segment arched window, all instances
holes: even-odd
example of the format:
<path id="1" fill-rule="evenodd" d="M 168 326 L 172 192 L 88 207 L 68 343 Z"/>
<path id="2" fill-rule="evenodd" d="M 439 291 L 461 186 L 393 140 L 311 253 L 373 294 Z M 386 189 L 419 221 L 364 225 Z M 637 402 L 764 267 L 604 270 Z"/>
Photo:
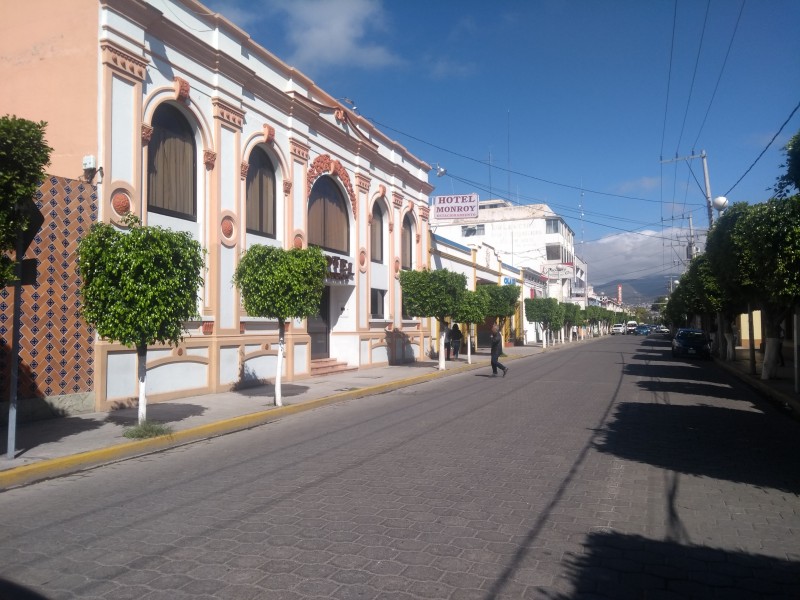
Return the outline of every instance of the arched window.
<path id="1" fill-rule="evenodd" d="M 383 263 L 384 258 L 384 254 L 383 250 L 384 246 L 384 227 L 383 212 L 378 202 L 373 205 L 372 215 L 372 219 L 370 227 L 371 253 L 371 262 Z"/>
<path id="2" fill-rule="evenodd" d="M 196 202 L 196 149 L 193 130 L 179 109 L 169 104 L 162 104 L 155 111 L 152 121 L 153 132 L 148 147 L 147 184 L 147 210 L 154 212 L 195 221 L 197 217 Z"/>
<path id="3" fill-rule="evenodd" d="M 275 169 L 265 151 L 256 147 L 250 154 L 246 185 L 246 232 L 276 238 L 276 184 Z"/>
<path id="4" fill-rule="evenodd" d="M 328 176 L 321 176 L 314 184 L 310 193 L 308 215 L 308 243 L 325 249 L 344 254 L 349 254 L 349 222 L 346 202 L 341 191 L 333 179 Z"/>
<path id="5" fill-rule="evenodd" d="M 413 269 L 413 251 L 414 245 L 413 241 L 414 237 L 413 230 L 414 230 L 413 221 L 408 213 L 403 219 L 401 239 L 401 268 L 405 270 L 409 270 Z"/>

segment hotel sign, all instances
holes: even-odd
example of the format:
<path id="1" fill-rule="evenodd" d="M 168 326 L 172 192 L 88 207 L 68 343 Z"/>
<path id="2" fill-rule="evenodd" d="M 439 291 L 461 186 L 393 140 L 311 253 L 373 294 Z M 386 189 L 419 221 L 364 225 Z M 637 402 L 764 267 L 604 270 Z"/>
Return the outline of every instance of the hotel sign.
<path id="1" fill-rule="evenodd" d="M 327 264 L 326 283 L 340 282 L 347 282 L 353 280 L 354 274 L 353 267 L 353 263 L 342 258 L 334 256 L 326 255 L 325 256 Z"/>
<path id="2" fill-rule="evenodd" d="M 477 193 L 465 195 L 433 196 L 432 208 L 434 219 L 442 220 L 471 219 L 478 217 L 478 202 L 479 198 Z"/>

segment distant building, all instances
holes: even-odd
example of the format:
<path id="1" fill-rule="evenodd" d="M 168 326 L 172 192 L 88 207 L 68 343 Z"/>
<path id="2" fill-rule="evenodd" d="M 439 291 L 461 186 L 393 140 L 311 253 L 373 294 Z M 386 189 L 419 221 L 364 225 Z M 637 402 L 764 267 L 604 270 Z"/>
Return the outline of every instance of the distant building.
<path id="1" fill-rule="evenodd" d="M 449 220 L 431 218 L 431 229 L 439 235 L 469 247 L 482 243 L 490 244 L 502 256 L 502 260 L 517 267 L 524 267 L 543 274 L 547 279 L 546 296 L 555 298 L 562 302 L 570 302 L 573 297 L 573 289 L 576 285 L 576 265 L 574 245 L 574 234 L 564 220 L 545 204 L 538 204 L 519 206 L 502 199 L 491 199 L 479 202 L 479 213 L 477 218 Z M 585 279 L 585 262 L 582 273 Z"/>

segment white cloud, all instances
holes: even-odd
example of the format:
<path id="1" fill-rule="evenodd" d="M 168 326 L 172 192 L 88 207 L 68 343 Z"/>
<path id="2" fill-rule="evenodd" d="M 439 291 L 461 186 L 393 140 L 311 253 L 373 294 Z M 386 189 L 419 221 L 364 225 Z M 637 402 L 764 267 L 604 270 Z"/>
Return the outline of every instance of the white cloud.
<path id="1" fill-rule="evenodd" d="M 661 180 L 659 177 L 650 177 L 644 176 L 637 179 L 623 182 L 616 186 L 616 192 L 622 194 L 635 194 L 648 193 L 659 188 Z"/>
<path id="2" fill-rule="evenodd" d="M 590 284 L 597 285 L 616 280 L 638 279 L 644 277 L 656 275 L 666 275 L 683 272 L 687 254 L 688 238 L 688 230 L 676 229 L 669 229 L 662 231 L 647 230 L 636 233 L 624 233 L 608 236 L 592 242 L 587 242 L 582 257 L 587 261 Z M 702 250 L 704 246 L 704 238 L 696 234 L 695 246 Z"/>
<path id="3" fill-rule="evenodd" d="M 287 19 L 281 26 L 286 28 L 286 37 L 292 49 L 286 61 L 302 70 L 315 71 L 322 68 L 343 66 L 369 68 L 379 68 L 404 64 L 404 60 L 395 54 L 387 47 L 371 40 L 376 34 L 387 32 L 386 16 L 382 3 L 378 0 L 294 0 L 290 2 L 278 0 L 269 3 L 272 8 L 278 10 Z"/>

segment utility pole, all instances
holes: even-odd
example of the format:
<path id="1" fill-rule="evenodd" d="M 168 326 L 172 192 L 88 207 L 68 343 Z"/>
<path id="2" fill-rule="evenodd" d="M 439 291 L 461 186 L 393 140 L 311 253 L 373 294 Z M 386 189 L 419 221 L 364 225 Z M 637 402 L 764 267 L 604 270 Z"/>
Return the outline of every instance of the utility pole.
<path id="1" fill-rule="evenodd" d="M 660 161 L 662 164 L 686 160 L 686 161 L 699 158 L 703 161 L 702 162 L 704 177 L 706 203 L 709 228 L 710 229 L 713 223 L 713 214 L 710 182 L 707 161 L 707 155 L 704 149 L 699 155 L 691 154 L 693 155 L 682 157 L 677 157 L 673 159 L 665 160 Z"/>

